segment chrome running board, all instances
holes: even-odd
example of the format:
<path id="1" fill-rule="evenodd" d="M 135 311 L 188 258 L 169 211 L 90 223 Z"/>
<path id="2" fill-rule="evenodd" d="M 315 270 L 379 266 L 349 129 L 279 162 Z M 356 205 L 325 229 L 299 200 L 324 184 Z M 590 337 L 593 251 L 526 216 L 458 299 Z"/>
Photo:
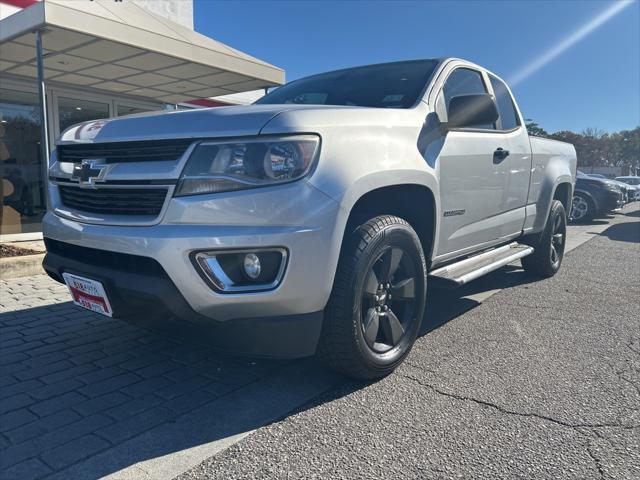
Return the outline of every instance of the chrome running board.
<path id="1" fill-rule="evenodd" d="M 523 257 L 530 255 L 534 250 L 532 247 L 514 242 L 513 243 L 470 257 L 449 265 L 437 269 L 430 272 L 428 277 L 430 285 L 441 288 L 457 288 L 467 283 Z"/>

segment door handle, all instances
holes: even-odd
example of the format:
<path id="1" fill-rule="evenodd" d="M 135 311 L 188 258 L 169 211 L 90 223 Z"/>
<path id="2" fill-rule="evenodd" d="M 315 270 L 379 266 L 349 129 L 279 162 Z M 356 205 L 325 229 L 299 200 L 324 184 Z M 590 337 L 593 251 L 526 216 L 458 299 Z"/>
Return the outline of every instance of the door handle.
<path id="1" fill-rule="evenodd" d="M 507 150 L 504 150 L 501 146 L 494 151 L 493 155 L 493 159 L 494 163 L 498 163 L 505 159 L 511 153 Z"/>

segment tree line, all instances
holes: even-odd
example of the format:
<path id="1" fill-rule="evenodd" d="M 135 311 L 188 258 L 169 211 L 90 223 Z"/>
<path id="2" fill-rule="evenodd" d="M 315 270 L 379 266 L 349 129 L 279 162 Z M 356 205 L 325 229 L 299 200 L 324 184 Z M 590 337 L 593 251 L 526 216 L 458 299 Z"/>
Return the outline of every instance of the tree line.
<path id="1" fill-rule="evenodd" d="M 612 133 L 608 133 L 596 128 L 587 128 L 578 133 L 566 130 L 553 133 L 549 133 L 532 119 L 526 119 L 526 126 L 530 135 L 543 137 L 571 143 L 576 149 L 579 168 L 584 168 L 605 166 L 622 167 L 623 174 L 633 173 L 640 173 L 640 126 L 630 130 L 623 130 Z"/>

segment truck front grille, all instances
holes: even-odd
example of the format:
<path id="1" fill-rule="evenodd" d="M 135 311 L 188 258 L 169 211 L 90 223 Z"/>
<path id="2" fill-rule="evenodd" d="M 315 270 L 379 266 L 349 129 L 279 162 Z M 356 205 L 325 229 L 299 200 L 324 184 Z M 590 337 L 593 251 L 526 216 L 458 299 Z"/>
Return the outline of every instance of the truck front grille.
<path id="1" fill-rule="evenodd" d="M 57 146 L 58 161 L 65 162 L 78 163 L 87 159 L 98 159 L 103 163 L 141 162 L 152 161 L 172 161 L 181 157 L 192 142 L 192 139 L 171 139 L 167 140 L 140 141 L 61 145 Z"/>
<path id="2" fill-rule="evenodd" d="M 152 258 L 79 246 L 59 241 L 45 237 L 44 242 L 48 252 L 91 265 L 132 273 L 167 277 L 166 273 L 162 267 Z"/>
<path id="3" fill-rule="evenodd" d="M 66 206 L 76 211 L 106 215 L 125 215 L 158 216 L 164 204 L 167 194 L 167 188 L 109 188 L 89 189 L 81 188 L 76 186 L 60 185 L 59 190 L 61 201 Z"/>

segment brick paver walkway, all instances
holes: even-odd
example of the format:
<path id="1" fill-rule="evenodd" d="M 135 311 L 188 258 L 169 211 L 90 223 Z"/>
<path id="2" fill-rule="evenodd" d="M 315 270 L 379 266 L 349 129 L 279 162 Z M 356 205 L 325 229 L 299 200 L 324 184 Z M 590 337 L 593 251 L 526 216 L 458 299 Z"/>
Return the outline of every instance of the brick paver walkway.
<path id="1" fill-rule="evenodd" d="M 39 478 L 64 469 L 161 424 L 175 421 L 179 416 L 251 383 L 284 366 L 284 362 L 252 361 L 221 356 L 205 346 L 183 341 L 79 309 L 70 303 L 67 289 L 43 275 L 0 282 L 0 476 L 4 479 L 22 479 Z"/>

